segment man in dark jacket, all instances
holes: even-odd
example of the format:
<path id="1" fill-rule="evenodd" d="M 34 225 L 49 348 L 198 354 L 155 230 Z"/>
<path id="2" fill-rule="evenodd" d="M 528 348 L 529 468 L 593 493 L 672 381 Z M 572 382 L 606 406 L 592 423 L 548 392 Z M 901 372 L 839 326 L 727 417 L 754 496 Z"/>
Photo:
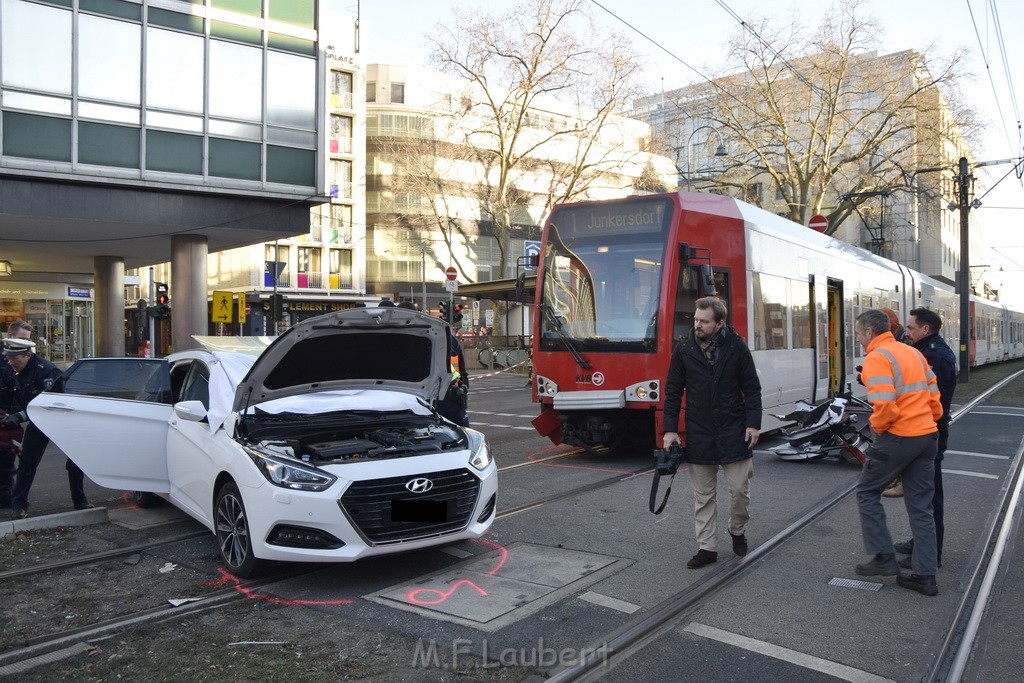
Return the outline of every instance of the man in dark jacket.
<path id="1" fill-rule="evenodd" d="M 937 421 L 938 441 L 934 470 L 934 480 L 935 486 L 932 503 L 936 534 L 937 552 L 937 566 L 941 566 L 942 549 L 944 533 L 944 498 L 942 484 L 941 462 L 948 443 L 951 404 L 957 381 L 957 362 L 956 355 L 940 335 L 942 321 L 937 312 L 924 308 L 910 310 L 906 327 L 907 334 L 914 347 L 918 349 L 926 359 L 936 377 L 943 411 L 942 417 Z M 909 555 L 913 553 L 913 538 L 894 545 L 897 552 Z M 900 560 L 899 565 L 905 568 L 910 568 L 910 559 Z"/>
<path id="2" fill-rule="evenodd" d="M 726 322 L 727 310 L 723 301 L 713 297 L 705 297 L 696 302 L 693 332 L 677 346 L 673 353 L 666 383 L 663 444 L 665 448 L 681 441 L 678 432 L 680 408 L 685 389 L 685 411 L 686 461 L 689 467 L 695 502 L 695 532 L 699 547 L 698 552 L 687 562 L 687 567 L 696 569 L 717 561 L 717 472 L 722 469 L 730 491 L 729 531 L 734 553 L 743 557 L 747 552 L 745 529 L 748 521 L 749 481 L 752 475 L 752 451 L 758 440 L 762 416 L 761 386 L 750 350 L 745 343 Z"/>

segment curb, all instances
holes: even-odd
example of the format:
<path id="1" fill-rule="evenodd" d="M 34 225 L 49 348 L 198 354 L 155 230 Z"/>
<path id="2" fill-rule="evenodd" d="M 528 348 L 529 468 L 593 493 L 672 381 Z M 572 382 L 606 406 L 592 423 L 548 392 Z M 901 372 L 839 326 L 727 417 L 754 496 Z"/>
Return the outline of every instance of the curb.
<path id="1" fill-rule="evenodd" d="M 76 510 L 15 520 L 0 521 L 0 536 L 4 536 L 18 532 L 42 529 L 49 529 L 68 526 L 79 526 L 108 522 L 108 511 L 104 506 L 83 510 Z"/>

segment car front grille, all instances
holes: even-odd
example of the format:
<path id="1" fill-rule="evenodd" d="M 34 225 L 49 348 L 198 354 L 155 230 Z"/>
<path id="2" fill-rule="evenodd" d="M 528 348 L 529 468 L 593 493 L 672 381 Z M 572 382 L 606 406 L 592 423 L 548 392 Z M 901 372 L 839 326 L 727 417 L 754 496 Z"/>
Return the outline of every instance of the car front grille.
<path id="1" fill-rule="evenodd" d="M 467 526 L 479 496 L 480 480 L 466 469 L 446 471 L 354 482 L 338 502 L 349 519 L 361 534 L 371 543 L 377 545 L 397 543 L 456 532 Z M 394 501 L 434 507 L 432 511 L 442 506 L 446 511 L 445 520 L 427 519 L 413 521 L 393 519 L 396 508 Z M 429 491 L 421 494 L 412 493 L 405 487 L 409 482 L 418 479 L 428 479 L 433 484 Z"/>

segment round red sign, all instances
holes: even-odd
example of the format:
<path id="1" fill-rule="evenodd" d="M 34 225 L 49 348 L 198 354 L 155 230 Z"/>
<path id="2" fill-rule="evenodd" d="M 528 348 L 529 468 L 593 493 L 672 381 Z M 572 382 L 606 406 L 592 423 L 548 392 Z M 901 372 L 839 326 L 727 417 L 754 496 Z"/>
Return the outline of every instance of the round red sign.
<path id="1" fill-rule="evenodd" d="M 828 229 L 828 221 L 826 217 L 822 215 L 813 215 L 809 222 L 808 227 L 818 232 L 823 233 Z"/>
<path id="2" fill-rule="evenodd" d="M 457 277 L 457 271 L 455 267 L 449 266 L 446 270 L 446 276 L 449 281 L 454 281 Z"/>

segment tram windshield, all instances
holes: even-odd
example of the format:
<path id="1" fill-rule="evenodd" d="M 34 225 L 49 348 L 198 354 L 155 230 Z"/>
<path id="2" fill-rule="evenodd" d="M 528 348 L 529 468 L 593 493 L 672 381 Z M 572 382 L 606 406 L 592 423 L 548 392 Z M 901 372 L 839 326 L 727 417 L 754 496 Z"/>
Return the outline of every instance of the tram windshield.
<path id="1" fill-rule="evenodd" d="M 580 350 L 654 352 L 656 348 L 660 286 L 668 228 L 672 215 L 672 202 L 664 198 L 638 200 L 612 204 L 564 206 L 555 210 L 549 220 L 544 250 L 545 272 L 541 289 L 540 346 L 542 350 L 558 350 L 569 344 Z"/>

